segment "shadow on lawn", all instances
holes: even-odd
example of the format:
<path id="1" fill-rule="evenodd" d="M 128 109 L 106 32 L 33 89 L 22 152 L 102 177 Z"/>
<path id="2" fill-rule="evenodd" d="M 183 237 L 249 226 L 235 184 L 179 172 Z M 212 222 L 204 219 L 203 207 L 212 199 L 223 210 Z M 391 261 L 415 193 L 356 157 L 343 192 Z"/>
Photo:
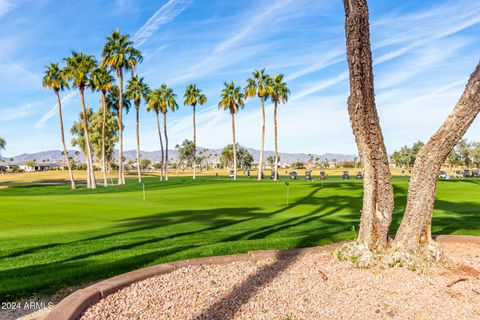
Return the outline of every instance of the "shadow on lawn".
<path id="1" fill-rule="evenodd" d="M 200 210 L 181 210 L 128 219 L 120 220 L 116 230 L 88 237 L 65 243 L 53 243 L 25 249 L 0 257 L 6 265 L 31 254 L 35 260 L 27 266 L 0 271 L 0 302 L 40 294 L 50 294 L 64 287 L 86 283 L 105 278 L 153 264 L 181 259 L 235 253 L 258 249 L 282 249 L 317 245 L 352 238 L 351 227 L 358 224 L 362 202 L 360 191 L 356 197 L 330 193 L 321 194 L 323 189 L 335 188 L 362 189 L 361 183 L 339 182 L 322 186 L 318 183 L 312 183 L 310 192 L 289 205 L 267 212 L 257 207 L 223 208 Z M 436 209 L 457 213 L 434 217 L 434 226 L 440 228 L 441 233 L 451 233 L 460 228 L 473 229 L 480 224 L 478 208 L 470 213 L 466 210 L 478 205 L 473 203 L 456 203 L 437 200 Z M 238 287 L 239 292 L 252 290 L 273 280 L 275 276 L 294 262 L 293 258 L 260 271 Z M 392 229 L 396 229 L 406 202 L 406 186 L 394 185 L 396 197 L 396 207 Z M 215 311 L 231 301 L 227 298 L 211 306 L 204 314 L 214 319 Z M 59 255 L 54 262 L 41 263 L 45 256 L 52 256 L 52 252 Z M 243 295 L 239 304 L 246 303 L 254 292 Z M 311 211 L 305 210 L 300 206 L 312 206 Z"/>
<path id="2" fill-rule="evenodd" d="M 286 229 L 307 223 L 296 238 L 301 239 L 320 231 L 315 241 L 328 241 L 336 234 L 330 230 L 333 224 L 348 231 L 348 227 L 343 227 L 335 219 L 318 227 L 307 228 L 309 222 L 335 213 L 351 204 L 352 212 L 359 203 L 357 198 L 337 196 L 317 199 L 316 194 L 321 188 L 312 184 L 313 189 L 307 196 L 300 198 L 289 206 L 268 213 L 254 207 L 209 209 L 205 210 L 186 210 L 163 213 L 120 221 L 120 230 L 64 243 L 52 243 L 22 250 L 2 256 L 2 262 L 6 264 L 15 263 L 15 259 L 23 259 L 34 258 L 27 266 L 0 271 L 0 301 L 6 301 L 36 294 L 50 294 L 63 287 L 89 282 L 108 277 L 154 263 L 176 260 L 180 258 L 189 258 L 219 254 L 225 254 L 264 248 L 261 242 L 252 240 L 267 237 Z M 318 205 L 323 201 L 327 203 L 305 215 L 300 212 L 298 217 L 282 217 L 281 214 L 288 210 L 289 214 L 299 205 L 308 204 Z M 326 214 L 318 215 L 322 208 L 332 207 Z M 344 219 L 355 221 L 356 217 L 352 214 L 351 218 L 343 215 Z M 51 262 L 41 263 L 45 256 L 49 256 Z M 288 245 L 297 246 L 298 239 Z M 111 256 L 118 252 L 120 259 Z M 58 253 L 58 257 L 52 258 L 52 254 Z M 268 219 L 274 216 L 278 216 L 273 221 Z M 177 226 L 173 233 L 171 226 Z M 274 243 L 266 246 L 277 246 Z M 130 233 L 128 238 L 122 237 Z"/>

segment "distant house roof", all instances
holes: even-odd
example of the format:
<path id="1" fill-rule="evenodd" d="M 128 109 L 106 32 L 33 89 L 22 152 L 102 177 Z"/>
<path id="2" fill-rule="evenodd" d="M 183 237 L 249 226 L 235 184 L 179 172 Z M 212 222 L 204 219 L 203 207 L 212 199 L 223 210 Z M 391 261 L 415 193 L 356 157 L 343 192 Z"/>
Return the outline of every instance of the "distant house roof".
<path id="1" fill-rule="evenodd" d="M 35 163 L 34 166 L 47 167 L 64 167 L 67 165 L 55 163 Z M 26 162 L 25 162 L 20 165 L 22 165 L 27 166 Z"/>

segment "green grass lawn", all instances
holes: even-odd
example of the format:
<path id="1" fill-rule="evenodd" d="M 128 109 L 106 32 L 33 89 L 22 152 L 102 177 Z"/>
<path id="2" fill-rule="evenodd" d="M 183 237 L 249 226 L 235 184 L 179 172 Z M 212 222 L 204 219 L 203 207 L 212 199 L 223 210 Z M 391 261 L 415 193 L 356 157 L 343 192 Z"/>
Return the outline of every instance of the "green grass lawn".
<path id="1" fill-rule="evenodd" d="M 62 288 L 83 284 L 139 268 L 168 261 L 205 256 L 244 252 L 257 249 L 281 249 L 321 245 L 340 240 L 353 239 L 356 233 L 351 228 L 358 225 L 362 190 L 361 181 L 332 179 L 322 182 L 290 181 L 290 204 L 286 206 L 286 187 L 284 182 L 241 180 L 235 181 L 200 177 L 195 182 L 186 177 L 173 179 L 163 183 L 153 178 L 146 178 L 146 202 L 142 197 L 141 187 L 135 180 L 129 180 L 126 186 L 72 191 L 66 186 L 15 186 L 0 191 L 0 301 L 10 301 L 35 295 L 51 294 Z M 480 180 L 475 180 L 439 182 L 433 226 L 433 233 L 450 234 L 480 234 Z M 393 229 L 397 227 L 406 201 L 407 179 L 398 178 L 394 180 L 396 199 Z"/>

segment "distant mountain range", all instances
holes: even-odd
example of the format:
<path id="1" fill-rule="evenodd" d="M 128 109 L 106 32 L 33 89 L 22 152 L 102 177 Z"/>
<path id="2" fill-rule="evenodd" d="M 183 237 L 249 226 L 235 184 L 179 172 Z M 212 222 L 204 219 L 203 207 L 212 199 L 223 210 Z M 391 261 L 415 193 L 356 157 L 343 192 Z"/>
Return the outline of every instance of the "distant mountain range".
<path id="1" fill-rule="evenodd" d="M 12 157 L 0 157 L 0 160 L 13 163 L 22 163 L 27 161 L 34 160 L 37 162 L 56 162 L 65 160 L 60 150 L 50 150 L 46 151 L 28 154 L 23 154 Z M 311 155 L 314 159 L 319 158 L 321 162 L 326 159 L 329 161 L 335 160 L 340 162 L 353 160 L 356 156 L 354 155 L 336 154 L 332 153 L 318 154 L 294 153 L 279 153 L 280 162 L 286 162 L 305 161 L 309 160 Z M 141 158 L 149 159 L 154 162 L 160 161 L 161 155 L 161 151 L 141 151 Z M 206 149 L 210 157 L 210 161 L 219 161 L 221 152 L 221 149 Z M 73 150 L 69 150 L 69 155 L 76 161 L 85 161 L 85 155 L 80 152 L 76 152 Z M 128 150 L 124 152 L 124 157 L 128 160 L 136 160 L 136 150 Z M 260 151 L 252 148 L 247 148 L 247 149 L 253 157 L 255 162 L 259 160 Z M 176 160 L 177 154 L 176 150 L 169 150 L 169 158 Z M 265 158 L 275 155 L 273 151 L 265 151 Z M 197 154 L 199 154 L 206 148 L 198 147 Z"/>

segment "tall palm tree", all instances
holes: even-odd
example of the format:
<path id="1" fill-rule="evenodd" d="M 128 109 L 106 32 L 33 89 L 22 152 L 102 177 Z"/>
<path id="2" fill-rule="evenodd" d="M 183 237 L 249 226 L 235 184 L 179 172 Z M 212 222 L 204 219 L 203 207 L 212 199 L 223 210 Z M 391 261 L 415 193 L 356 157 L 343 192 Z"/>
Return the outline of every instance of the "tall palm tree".
<path id="1" fill-rule="evenodd" d="M 104 67 L 96 69 L 91 75 L 91 82 L 90 84 L 93 90 L 101 91 L 101 101 L 103 118 L 102 119 L 102 171 L 104 180 L 104 184 L 105 188 L 108 185 L 106 169 L 105 143 L 105 130 L 107 115 L 109 111 L 106 105 L 106 96 L 107 92 L 114 86 L 114 79 L 109 70 Z"/>
<path id="2" fill-rule="evenodd" d="M 195 122 L 196 106 L 197 104 L 204 105 L 207 101 L 207 97 L 203 94 L 201 90 L 197 88 L 195 84 L 190 84 L 186 89 L 184 96 L 185 100 L 184 101 L 184 105 L 191 105 L 193 108 L 193 148 L 194 146 L 193 155 L 193 178 L 195 181 L 196 175 L 196 120 Z"/>
<path id="3" fill-rule="evenodd" d="M 287 83 L 283 81 L 283 74 L 276 74 L 273 78 L 270 86 L 268 86 L 268 93 L 270 97 L 274 104 L 274 141 L 275 147 L 274 172 L 274 180 L 277 181 L 278 179 L 278 145 L 277 122 L 277 109 L 278 103 L 283 104 L 287 102 L 290 92 L 289 88 L 287 87 Z M 310 157 L 313 159 L 313 156 Z"/>
<path id="4" fill-rule="evenodd" d="M 46 67 L 45 73 L 43 79 L 43 87 L 51 89 L 55 92 L 57 99 L 59 117 L 61 136 L 61 140 L 63 148 L 65 159 L 67 165 L 72 189 L 76 189 L 76 184 L 73 175 L 69 157 L 65 142 L 63 121 L 61 100 L 59 92 L 64 90 L 64 88 L 68 88 L 68 81 L 66 80 L 64 72 L 60 69 L 58 63 L 52 63 Z"/>
<path id="5" fill-rule="evenodd" d="M 87 88 L 89 84 L 91 74 L 96 67 L 97 69 L 97 63 L 95 59 L 92 55 L 85 55 L 80 51 L 72 51 L 71 56 L 64 59 L 66 62 L 66 66 L 64 70 L 66 78 L 72 81 L 73 88 L 78 88 L 80 96 L 82 111 L 84 118 L 83 125 L 85 134 L 86 146 L 87 176 L 87 187 L 96 188 L 96 182 L 94 174 L 91 145 L 90 145 L 88 128 L 84 94 L 85 88 Z"/>
<path id="6" fill-rule="evenodd" d="M 139 78 L 138 75 L 132 75 L 131 79 L 127 82 L 127 91 L 126 93 L 128 98 L 133 100 L 135 105 L 136 113 L 136 151 L 137 169 L 138 179 L 140 183 L 141 181 L 140 156 L 140 151 L 139 128 L 139 110 L 142 97 L 145 101 L 150 90 L 148 86 L 144 81 L 143 77 Z"/>
<path id="7" fill-rule="evenodd" d="M 151 91 L 148 95 L 147 106 L 147 112 L 151 111 L 155 112 L 158 134 L 160 143 L 161 151 L 161 169 L 160 180 L 163 181 L 164 169 L 164 160 L 165 162 L 164 153 L 163 142 L 161 132 L 159 116 L 159 112 L 161 112 L 162 98 L 162 93 L 160 89 L 156 89 Z"/>
<path id="8" fill-rule="evenodd" d="M 247 79 L 247 84 L 244 89 L 245 94 L 247 98 L 252 97 L 258 96 L 260 98 L 262 110 L 262 129 L 260 157 L 259 161 L 258 170 L 258 180 L 261 180 L 263 175 L 264 149 L 265 125 L 265 108 L 264 104 L 268 97 L 269 88 L 271 85 L 271 79 L 269 75 L 265 73 L 265 68 L 260 70 L 256 70 L 252 73 L 253 77 Z"/>
<path id="9" fill-rule="evenodd" d="M 119 89 L 118 85 L 113 85 L 108 91 L 106 97 L 106 103 L 107 109 L 113 113 L 113 116 L 117 118 L 117 122 L 119 130 L 118 133 L 120 134 L 121 130 L 120 129 L 121 125 L 123 130 L 124 128 L 123 124 L 121 124 L 119 117 L 119 107 L 120 103 L 119 96 L 120 98 Z M 122 113 L 124 109 L 127 115 L 131 107 L 131 102 L 126 95 L 127 94 L 122 94 L 123 103 L 122 104 Z M 122 155 L 122 166 L 125 159 L 124 159 Z"/>
<path id="10" fill-rule="evenodd" d="M 168 181 L 168 145 L 167 124 L 167 114 L 168 110 L 173 112 L 178 109 L 178 105 L 176 101 L 177 95 L 173 93 L 173 89 L 166 86 L 166 84 L 161 84 L 160 90 L 162 94 L 161 103 L 160 107 L 164 117 L 164 125 L 165 147 L 165 161 L 163 165 L 164 169 L 165 180 Z"/>
<path id="11" fill-rule="evenodd" d="M 123 161 L 123 131 L 122 108 L 120 104 L 123 99 L 123 70 L 135 70 L 136 66 L 141 62 L 143 58 L 139 50 L 138 50 L 133 47 L 133 43 L 129 38 L 129 34 L 122 35 L 118 29 L 113 31 L 111 35 L 107 37 L 102 53 L 103 58 L 102 63 L 103 66 L 107 66 L 114 70 L 119 81 L 119 106 L 118 110 L 119 128 L 119 179 L 118 184 L 125 184 Z"/>
<path id="12" fill-rule="evenodd" d="M 233 158 L 234 176 L 234 180 L 236 180 L 237 174 L 237 161 L 235 131 L 235 120 L 234 116 L 244 105 L 244 101 L 245 95 L 241 91 L 241 87 L 235 86 L 233 81 L 229 83 L 224 83 L 225 87 L 221 93 L 221 100 L 218 105 L 219 109 L 229 110 L 231 115 L 232 128 L 233 150 Z"/>

